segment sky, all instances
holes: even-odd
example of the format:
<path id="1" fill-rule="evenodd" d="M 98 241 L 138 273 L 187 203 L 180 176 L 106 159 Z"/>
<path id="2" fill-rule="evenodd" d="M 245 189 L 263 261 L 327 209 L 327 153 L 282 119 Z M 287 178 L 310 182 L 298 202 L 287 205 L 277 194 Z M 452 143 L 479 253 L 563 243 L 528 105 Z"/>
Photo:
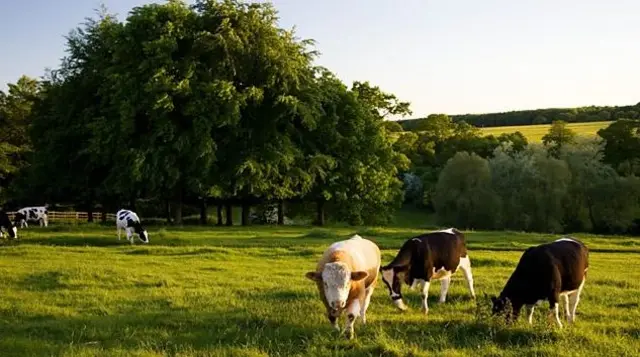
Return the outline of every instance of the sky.
<path id="1" fill-rule="evenodd" d="M 462 114 L 556 107 L 568 107 L 592 105 L 628 105 L 640 102 L 640 1 L 635 0 L 372 0 L 272 0 L 280 15 L 280 27 L 295 28 L 300 38 L 313 38 L 321 54 L 317 63 L 330 69 L 346 83 L 366 80 L 410 103 L 415 118 L 434 113 Z M 14 82 L 23 74 L 36 77 L 43 75 L 46 68 L 56 68 L 65 53 L 65 34 L 92 15 L 101 2 L 94 0 L 23 0 L 0 2 L 0 89 L 5 91 L 7 82 Z M 147 0 L 102 0 L 108 9 L 124 20 L 131 7 L 151 2 Z"/>

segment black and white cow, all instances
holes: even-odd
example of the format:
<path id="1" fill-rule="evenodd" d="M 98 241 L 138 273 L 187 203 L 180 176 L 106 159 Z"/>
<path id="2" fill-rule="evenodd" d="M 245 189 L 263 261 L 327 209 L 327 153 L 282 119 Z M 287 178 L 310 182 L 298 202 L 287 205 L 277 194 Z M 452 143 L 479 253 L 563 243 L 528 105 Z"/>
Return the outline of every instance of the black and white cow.
<path id="1" fill-rule="evenodd" d="M 559 302 L 561 295 L 565 301 L 565 311 L 568 322 L 574 323 L 576 310 L 585 281 L 588 268 L 588 249 L 582 242 L 570 237 L 565 237 L 552 242 L 529 248 L 523 253 L 515 270 L 508 280 L 499 297 L 492 296 L 493 308 L 493 314 L 503 313 L 508 301 L 511 306 L 511 311 L 507 311 L 506 315 L 507 321 L 514 321 L 518 317 L 522 306 L 527 306 L 528 320 L 531 325 L 535 305 L 541 301 L 548 301 L 550 306 L 550 312 L 554 314 L 556 322 L 559 327 L 563 327 L 559 317 Z"/>
<path id="2" fill-rule="evenodd" d="M 417 286 L 421 286 L 422 308 L 425 314 L 429 311 L 427 300 L 429 287 L 432 280 L 441 280 L 441 287 L 440 302 L 444 304 L 450 284 L 451 276 L 460 268 L 463 272 L 471 296 L 475 299 L 471 266 L 463 233 L 453 228 L 449 229 L 420 235 L 406 241 L 392 262 L 385 266 L 381 267 L 382 279 L 389 291 L 390 296 L 395 305 L 401 310 L 407 310 L 406 306 L 402 300 L 401 287 L 403 281 L 413 289 Z"/>
<path id="3" fill-rule="evenodd" d="M 39 222 L 40 226 L 48 227 L 48 212 L 47 208 L 43 206 L 37 207 L 26 207 L 19 210 L 15 213 L 14 219 L 15 225 L 21 228 L 28 227 L 27 222 L 32 222 L 34 221 Z"/>
<path id="4" fill-rule="evenodd" d="M 10 238 L 15 239 L 17 239 L 17 228 L 11 221 L 8 215 L 4 211 L 0 211 L 0 238 L 3 238 L 3 232 L 7 232 Z"/>
<path id="5" fill-rule="evenodd" d="M 121 230 L 124 229 L 126 233 L 128 241 L 132 244 L 134 243 L 133 233 L 136 233 L 141 241 L 146 244 L 149 243 L 149 239 L 147 231 L 142 227 L 141 223 L 139 218 L 135 212 L 129 210 L 121 209 L 116 214 L 116 223 L 118 236 L 118 240 L 120 240 L 121 234 Z"/>

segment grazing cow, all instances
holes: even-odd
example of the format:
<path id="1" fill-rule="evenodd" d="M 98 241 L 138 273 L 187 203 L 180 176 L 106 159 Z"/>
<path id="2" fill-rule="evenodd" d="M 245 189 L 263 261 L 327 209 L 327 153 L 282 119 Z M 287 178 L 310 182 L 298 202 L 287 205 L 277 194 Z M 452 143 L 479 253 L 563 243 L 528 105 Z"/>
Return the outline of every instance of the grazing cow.
<path id="1" fill-rule="evenodd" d="M 124 229 L 126 233 L 128 241 L 132 244 L 134 243 L 133 233 L 137 233 L 139 238 L 144 244 L 149 243 L 149 239 L 147 231 L 142 227 L 141 223 L 139 218 L 135 212 L 129 210 L 121 209 L 116 214 L 116 223 L 118 236 L 118 240 L 120 240 L 121 234 L 121 230 Z"/>
<path id="2" fill-rule="evenodd" d="M 570 237 L 565 237 L 552 242 L 529 248 L 523 253 L 515 270 L 510 277 L 498 298 L 492 296 L 493 308 L 493 314 L 503 313 L 508 301 L 513 311 L 506 314 L 507 321 L 517 319 L 523 304 L 527 307 L 529 325 L 532 321 L 534 307 L 538 302 L 548 300 L 550 307 L 550 313 L 554 313 L 557 325 L 562 326 L 559 316 L 559 304 L 560 296 L 564 296 L 566 317 L 570 324 L 574 322 L 576 310 L 585 281 L 588 268 L 588 249 L 582 242 Z"/>
<path id="3" fill-rule="evenodd" d="M 381 253 L 376 244 L 355 234 L 352 238 L 334 243 L 325 250 L 314 271 L 307 272 L 306 277 L 316 282 L 322 300 L 325 306 L 327 317 L 334 328 L 339 329 L 337 320 L 343 310 L 347 310 L 347 319 L 345 327 L 346 338 L 352 338 L 354 334 L 354 323 L 358 316 L 362 316 L 362 323 L 366 325 L 366 313 L 377 281 L 378 273 L 381 262 Z"/>
<path id="4" fill-rule="evenodd" d="M 21 228 L 28 227 L 27 222 L 31 222 L 35 221 L 39 222 L 40 226 L 48 227 L 48 212 L 47 208 L 43 206 L 37 207 L 26 207 L 21 209 L 16 212 L 14 219 L 15 225 Z"/>
<path id="5" fill-rule="evenodd" d="M 11 221 L 8 215 L 4 211 L 0 211 L 0 238 L 3 238 L 3 231 L 6 231 L 9 235 L 9 237 L 13 239 L 17 239 L 17 228 Z"/>
<path id="6" fill-rule="evenodd" d="M 429 309 L 427 302 L 429 288 L 431 280 L 441 280 L 440 304 L 445 302 L 452 274 L 460 267 L 463 272 L 471 296 L 475 299 L 471 266 L 463 233 L 453 228 L 445 230 L 423 234 L 406 241 L 392 262 L 381 268 L 382 279 L 389 291 L 390 296 L 395 305 L 401 310 L 408 309 L 402 300 L 401 287 L 403 281 L 413 289 L 421 285 L 422 309 L 426 315 Z"/>

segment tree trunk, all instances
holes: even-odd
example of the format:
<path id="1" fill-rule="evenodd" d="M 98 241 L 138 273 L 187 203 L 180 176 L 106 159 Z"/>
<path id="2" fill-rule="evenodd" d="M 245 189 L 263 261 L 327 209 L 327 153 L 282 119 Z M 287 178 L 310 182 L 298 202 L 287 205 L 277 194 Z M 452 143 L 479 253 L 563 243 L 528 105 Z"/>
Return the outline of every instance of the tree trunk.
<path id="1" fill-rule="evenodd" d="M 87 205 L 87 212 L 88 216 L 87 221 L 90 223 L 94 222 L 94 218 L 93 211 L 94 207 L 93 202 L 88 202 Z"/>
<path id="2" fill-rule="evenodd" d="M 225 205 L 226 209 L 226 226 L 232 226 L 233 224 L 233 207 L 230 203 L 226 203 Z"/>
<path id="3" fill-rule="evenodd" d="M 207 203 L 206 198 L 203 197 L 201 200 L 200 211 L 200 222 L 202 225 L 206 225 L 208 220 L 207 207 Z"/>
<path id="4" fill-rule="evenodd" d="M 218 204 L 217 207 L 217 226 L 222 226 L 223 224 L 223 206 L 222 204 Z"/>
<path id="5" fill-rule="evenodd" d="M 179 225 L 183 224 L 182 215 L 182 193 L 181 189 L 178 189 L 174 204 L 174 224 Z"/>
<path id="6" fill-rule="evenodd" d="M 165 199 L 165 217 L 168 225 L 172 223 L 171 208 L 171 203 L 169 199 Z"/>
<path id="7" fill-rule="evenodd" d="M 317 214 L 316 225 L 321 226 L 325 225 L 325 220 L 324 209 L 325 203 L 324 199 L 321 199 L 317 201 Z"/>
<path id="8" fill-rule="evenodd" d="M 277 213 L 278 215 L 277 220 L 277 224 L 280 225 L 284 225 L 284 202 L 283 200 L 279 200 L 277 209 L 278 209 Z"/>
<path id="9" fill-rule="evenodd" d="M 243 226 L 245 226 L 249 225 L 249 215 L 251 206 L 247 203 L 244 201 L 243 200 L 242 207 L 242 217 L 241 222 Z"/>

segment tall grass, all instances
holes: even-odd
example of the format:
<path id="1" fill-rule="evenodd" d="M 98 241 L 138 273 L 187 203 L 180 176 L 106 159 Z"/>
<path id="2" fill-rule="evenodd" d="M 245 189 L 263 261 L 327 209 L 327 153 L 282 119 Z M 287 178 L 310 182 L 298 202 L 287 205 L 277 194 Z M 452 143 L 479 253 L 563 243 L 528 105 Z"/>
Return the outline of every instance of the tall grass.
<path id="1" fill-rule="evenodd" d="M 424 228 L 387 228 L 223 227 L 149 228 L 151 243 L 130 245 L 126 240 L 117 241 L 114 228 L 94 225 L 23 229 L 19 242 L 0 240 L 0 356 L 486 356 L 628 356 L 640 354 L 640 261 L 640 238 L 577 235 L 591 247 L 591 266 L 578 312 L 576 325 L 560 330 L 546 322 L 546 306 L 540 305 L 535 313 L 534 326 L 528 326 L 523 318 L 515 326 L 506 326 L 488 313 L 489 301 L 485 294 L 498 294 L 525 247 L 556 238 L 552 236 L 503 232 L 467 232 L 478 300 L 471 301 L 460 272 L 454 275 L 447 303 L 438 305 L 439 283 L 432 284 L 429 297 L 430 311 L 427 317 L 420 312 L 419 293 L 404 288 L 409 311 L 402 313 L 395 310 L 382 284 L 378 284 L 368 314 L 368 325 L 356 323 L 354 340 L 348 341 L 333 330 L 324 316 L 315 285 L 304 277 L 305 272 L 314 268 L 317 259 L 327 245 L 357 232 L 373 240 L 382 248 L 384 261 L 388 262 L 406 239 Z"/>

